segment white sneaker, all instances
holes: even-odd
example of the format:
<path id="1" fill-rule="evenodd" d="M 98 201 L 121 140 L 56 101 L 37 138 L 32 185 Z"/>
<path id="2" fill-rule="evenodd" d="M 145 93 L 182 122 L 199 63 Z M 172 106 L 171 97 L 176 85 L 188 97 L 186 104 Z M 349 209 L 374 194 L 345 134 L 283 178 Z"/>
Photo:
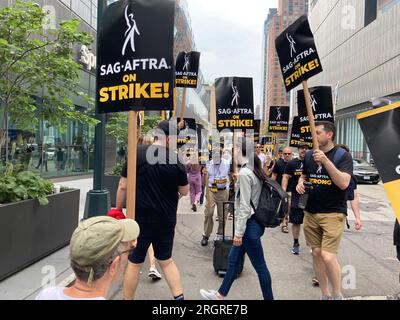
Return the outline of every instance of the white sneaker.
<path id="1" fill-rule="evenodd" d="M 150 268 L 149 271 L 148 276 L 154 280 L 158 280 L 162 279 L 162 276 L 161 275 L 156 268 Z"/>
<path id="2" fill-rule="evenodd" d="M 218 291 L 212 290 L 208 290 L 200 289 L 200 293 L 204 300 L 222 300 L 223 299 L 218 299 L 217 292 Z"/>

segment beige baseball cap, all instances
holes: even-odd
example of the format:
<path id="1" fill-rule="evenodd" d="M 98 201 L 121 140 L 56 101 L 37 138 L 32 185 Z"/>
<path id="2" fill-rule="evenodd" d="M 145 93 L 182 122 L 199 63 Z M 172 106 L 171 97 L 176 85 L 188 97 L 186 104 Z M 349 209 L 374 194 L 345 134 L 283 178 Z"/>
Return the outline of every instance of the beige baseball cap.
<path id="1" fill-rule="evenodd" d="M 140 229 L 137 223 L 131 219 L 118 220 L 107 216 L 89 218 L 78 225 L 71 238 L 70 245 L 70 259 L 79 266 L 88 270 L 91 270 L 94 265 L 104 262 L 109 259 L 121 242 L 128 242 L 136 240 L 140 234 Z"/>

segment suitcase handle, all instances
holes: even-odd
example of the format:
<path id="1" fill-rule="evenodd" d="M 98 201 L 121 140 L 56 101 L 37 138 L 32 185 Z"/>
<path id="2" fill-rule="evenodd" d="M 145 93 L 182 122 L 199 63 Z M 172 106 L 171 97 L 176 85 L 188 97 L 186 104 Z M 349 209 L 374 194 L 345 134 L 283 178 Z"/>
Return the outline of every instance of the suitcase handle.
<path id="1" fill-rule="evenodd" d="M 233 236 L 232 238 L 234 238 L 235 232 L 235 202 L 233 201 L 227 201 L 223 202 L 223 236 L 223 242 L 225 242 L 225 208 L 227 208 L 226 204 L 227 205 L 232 204 L 233 206 L 233 234 L 232 232 Z"/>

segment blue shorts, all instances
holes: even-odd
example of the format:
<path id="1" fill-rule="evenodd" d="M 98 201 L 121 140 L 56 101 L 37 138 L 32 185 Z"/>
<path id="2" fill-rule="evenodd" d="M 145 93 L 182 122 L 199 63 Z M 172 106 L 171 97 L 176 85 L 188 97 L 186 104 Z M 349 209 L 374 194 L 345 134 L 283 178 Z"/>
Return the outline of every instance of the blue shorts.
<path id="1" fill-rule="evenodd" d="M 289 223 L 297 225 L 299 225 L 303 224 L 304 216 L 304 211 L 301 209 L 292 207 L 290 210 L 289 217 Z"/>
<path id="2" fill-rule="evenodd" d="M 153 245 L 154 255 L 157 260 L 164 261 L 170 259 L 172 256 L 173 244 L 175 232 L 175 228 L 168 228 L 159 226 L 149 225 L 140 225 L 141 230 L 139 236 L 137 240 L 137 245 L 134 251 L 129 255 L 129 261 L 135 264 L 140 264 L 145 261 L 148 249 L 151 244 Z"/>

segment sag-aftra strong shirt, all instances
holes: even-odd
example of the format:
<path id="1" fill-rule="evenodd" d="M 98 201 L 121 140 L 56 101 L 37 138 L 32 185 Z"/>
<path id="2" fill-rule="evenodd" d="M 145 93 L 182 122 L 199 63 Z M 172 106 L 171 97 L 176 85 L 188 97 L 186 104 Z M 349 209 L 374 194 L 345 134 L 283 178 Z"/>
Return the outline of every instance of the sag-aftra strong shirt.
<path id="1" fill-rule="evenodd" d="M 334 184 L 331 178 L 326 170 L 323 166 L 319 166 L 312 158 L 308 163 L 305 163 L 303 173 L 313 185 L 313 189 L 310 193 L 306 209 L 307 212 L 312 213 L 342 213 L 347 214 L 346 190 L 342 190 Z M 352 175 L 353 171 L 353 163 L 352 156 L 346 152 L 336 167 L 342 172 Z M 326 154 L 330 161 L 333 162 L 334 156 L 338 148 L 337 146 Z"/>

